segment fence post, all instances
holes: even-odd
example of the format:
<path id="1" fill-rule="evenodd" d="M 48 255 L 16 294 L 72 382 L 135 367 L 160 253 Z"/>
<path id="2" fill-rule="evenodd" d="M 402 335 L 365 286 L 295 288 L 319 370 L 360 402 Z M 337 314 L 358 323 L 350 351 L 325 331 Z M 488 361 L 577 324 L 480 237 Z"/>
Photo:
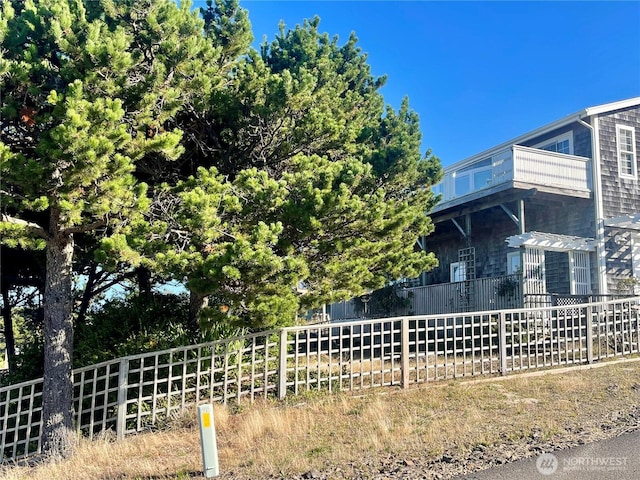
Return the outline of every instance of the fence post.
<path id="1" fill-rule="evenodd" d="M 506 340 L 506 326 L 505 315 L 503 311 L 500 310 L 498 319 L 499 333 L 499 343 L 498 347 L 499 357 L 499 370 L 501 375 L 506 375 L 507 371 L 507 363 Z"/>
<path id="2" fill-rule="evenodd" d="M 287 382 L 287 339 L 288 333 L 286 329 L 281 329 L 279 333 L 279 358 L 278 381 L 278 398 L 281 399 L 285 398 L 286 394 Z"/>
<path id="3" fill-rule="evenodd" d="M 592 364 L 594 360 L 593 356 L 594 352 L 593 340 L 593 320 L 594 314 L 592 306 L 586 306 L 586 320 L 587 324 L 586 329 L 587 355 L 587 360 L 588 364 Z"/>
<path id="4" fill-rule="evenodd" d="M 409 331 L 409 317 L 403 317 L 401 323 L 401 388 L 408 388 L 410 380 L 409 374 L 410 364 L 409 366 L 410 352 L 410 348 L 409 344 L 410 340 Z"/>
<path id="5" fill-rule="evenodd" d="M 128 382 L 129 360 L 125 357 L 120 360 L 118 379 L 118 406 L 116 424 L 116 432 L 117 440 L 122 440 L 124 437 L 126 429 L 126 409 L 127 407 L 126 402 L 127 398 Z"/>

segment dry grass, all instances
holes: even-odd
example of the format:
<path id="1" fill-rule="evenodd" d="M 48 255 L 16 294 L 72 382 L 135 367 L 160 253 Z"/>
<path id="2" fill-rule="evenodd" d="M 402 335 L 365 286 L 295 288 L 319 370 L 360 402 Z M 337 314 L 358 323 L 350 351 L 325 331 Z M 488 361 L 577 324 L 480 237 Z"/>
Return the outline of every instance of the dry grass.
<path id="1" fill-rule="evenodd" d="M 466 452 L 478 445 L 490 445 L 506 441 L 526 442 L 533 435 L 539 438 L 553 438 L 577 431 L 587 432 L 593 437 L 604 436 L 602 426 L 614 416 L 627 414 L 640 403 L 640 361 L 630 361 L 597 368 L 574 370 L 568 373 L 537 376 L 513 376 L 487 382 L 446 381 L 404 391 L 380 387 L 363 395 L 337 394 L 332 395 L 316 394 L 288 399 L 284 402 L 266 401 L 230 407 L 216 406 L 214 415 L 218 437 L 220 467 L 224 478 L 265 478 L 271 475 L 292 475 L 326 466 L 356 463 L 365 456 L 392 454 L 439 457 L 446 452 Z M 109 439 L 83 443 L 72 459 L 41 466 L 5 468 L 0 474 L 8 480 L 41 480 L 172 479 L 203 478 L 200 447 L 195 415 L 194 411 L 176 420 L 171 430 L 133 436 L 118 444 Z"/>

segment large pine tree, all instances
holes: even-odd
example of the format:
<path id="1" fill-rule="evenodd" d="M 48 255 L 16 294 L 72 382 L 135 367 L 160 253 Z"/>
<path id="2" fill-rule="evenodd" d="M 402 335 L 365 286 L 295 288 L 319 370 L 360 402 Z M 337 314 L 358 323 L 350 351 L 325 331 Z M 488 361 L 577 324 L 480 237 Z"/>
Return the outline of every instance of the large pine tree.
<path id="1" fill-rule="evenodd" d="M 149 204 L 146 186 L 135 179 L 136 162 L 149 157 L 173 159 L 182 154 L 181 131 L 164 128 L 177 113 L 214 80 L 209 65 L 215 65 L 218 55 L 202 34 L 203 22 L 185 1 L 180 8 L 172 0 L 103 0 L 99 2 L 74 0 L 46 0 L 4 1 L 0 11 L 0 86 L 2 105 L 0 156 L 2 219 L 0 229 L 4 243 L 46 249 L 46 281 L 44 297 L 45 361 L 43 396 L 43 450 L 50 454 L 67 455 L 73 447 L 71 362 L 73 331 L 72 308 L 72 268 L 76 235 L 94 235 L 105 238 L 127 235 L 143 218 Z"/>

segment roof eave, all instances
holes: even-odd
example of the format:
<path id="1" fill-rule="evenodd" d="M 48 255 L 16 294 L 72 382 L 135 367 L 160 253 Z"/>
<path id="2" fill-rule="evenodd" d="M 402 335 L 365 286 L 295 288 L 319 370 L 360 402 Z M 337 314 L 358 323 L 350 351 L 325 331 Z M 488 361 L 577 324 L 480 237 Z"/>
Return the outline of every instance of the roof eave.
<path id="1" fill-rule="evenodd" d="M 623 100 L 609 103 L 597 106 L 589 107 L 584 110 L 586 116 L 599 115 L 599 114 L 631 107 L 640 105 L 640 97 L 635 97 Z"/>

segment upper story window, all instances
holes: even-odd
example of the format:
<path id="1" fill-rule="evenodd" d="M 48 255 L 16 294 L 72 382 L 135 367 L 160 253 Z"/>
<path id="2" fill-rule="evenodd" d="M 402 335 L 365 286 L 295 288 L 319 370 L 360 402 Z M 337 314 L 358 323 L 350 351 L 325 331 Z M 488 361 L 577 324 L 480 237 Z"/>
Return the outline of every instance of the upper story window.
<path id="1" fill-rule="evenodd" d="M 460 196 L 486 187 L 492 185 L 492 159 L 489 157 L 459 170 L 454 173 L 455 183 L 455 195 Z"/>
<path id="2" fill-rule="evenodd" d="M 537 144 L 532 147 L 536 148 L 559 153 L 569 154 L 573 154 L 572 135 L 570 131 L 566 133 L 561 135 L 547 140 L 543 142 Z"/>
<path id="3" fill-rule="evenodd" d="M 632 127 L 620 125 L 616 125 L 616 129 L 618 161 L 620 176 L 623 177 L 637 178 L 637 173 L 636 151 L 635 136 L 635 129 Z"/>

